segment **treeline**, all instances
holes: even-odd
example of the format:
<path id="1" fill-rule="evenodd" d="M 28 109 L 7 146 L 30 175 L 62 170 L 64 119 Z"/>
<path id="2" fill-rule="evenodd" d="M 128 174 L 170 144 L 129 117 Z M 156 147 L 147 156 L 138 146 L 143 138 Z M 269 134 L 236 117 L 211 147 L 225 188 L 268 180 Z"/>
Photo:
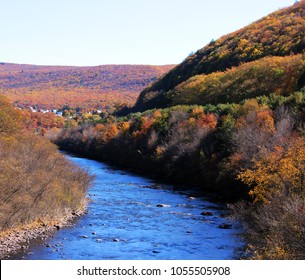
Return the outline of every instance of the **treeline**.
<path id="1" fill-rule="evenodd" d="M 214 198 L 227 201 L 235 201 L 243 199 L 249 202 L 234 204 L 236 216 L 247 225 L 247 240 L 251 250 L 250 254 L 252 258 L 273 259 L 303 259 L 305 242 L 304 197 L 305 160 L 304 121 L 305 92 L 301 91 L 286 97 L 274 95 L 245 100 L 240 103 L 199 106 L 179 106 L 163 109 L 156 109 L 119 118 L 110 118 L 99 123 L 86 123 L 62 130 L 52 139 L 62 148 L 101 160 L 107 161 L 138 172 L 159 178 L 167 179 L 186 186 L 197 187 L 198 193 L 214 193 Z"/>
<path id="2" fill-rule="evenodd" d="M 91 181 L 91 176 L 68 161 L 63 156 L 58 153 L 57 147 L 41 137 L 26 131 L 24 121 L 25 116 L 12 106 L 6 97 L 0 95 L 0 209 L 0 232 L 6 231 L 34 223 L 45 224 L 54 223 L 65 218 L 65 216 L 85 208 L 86 204 L 86 193 Z"/>

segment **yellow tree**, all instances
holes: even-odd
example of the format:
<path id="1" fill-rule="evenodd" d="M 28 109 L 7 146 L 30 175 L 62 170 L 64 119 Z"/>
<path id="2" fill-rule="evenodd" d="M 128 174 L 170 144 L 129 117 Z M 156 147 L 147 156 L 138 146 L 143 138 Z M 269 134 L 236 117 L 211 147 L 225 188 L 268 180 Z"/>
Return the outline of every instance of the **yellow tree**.
<path id="1" fill-rule="evenodd" d="M 271 151 L 261 151 L 261 156 L 253 160 L 253 165 L 249 168 L 244 170 L 238 174 L 237 178 L 252 188 L 249 193 L 253 197 L 255 202 L 261 201 L 266 202 L 270 201 L 274 196 L 281 195 L 290 196 L 291 194 L 295 194 L 299 196 L 303 199 L 305 198 L 304 188 L 305 180 L 305 140 L 300 137 L 294 137 L 284 146 L 277 146 Z"/>
<path id="2" fill-rule="evenodd" d="M 19 112 L 11 105 L 9 101 L 5 96 L 1 95 L 0 96 L 0 133 L 11 134 L 17 132 L 21 127 L 21 118 Z"/>

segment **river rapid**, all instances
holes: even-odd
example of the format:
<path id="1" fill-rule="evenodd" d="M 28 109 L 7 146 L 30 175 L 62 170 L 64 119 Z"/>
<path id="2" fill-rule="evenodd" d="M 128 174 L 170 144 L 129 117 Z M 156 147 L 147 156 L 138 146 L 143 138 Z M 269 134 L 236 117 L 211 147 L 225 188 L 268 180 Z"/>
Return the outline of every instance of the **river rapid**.
<path id="1" fill-rule="evenodd" d="M 67 155 L 65 156 L 80 167 L 88 170 L 95 178 L 88 194 L 90 201 L 88 208 L 88 213 L 74 220 L 73 225 L 57 231 L 54 236 L 46 240 L 37 240 L 31 243 L 28 251 L 11 257 L 15 259 L 55 260 L 65 259 L 76 260 L 152 260 L 156 259 L 167 260 L 209 260 L 216 259 L 221 260 L 238 258 L 238 253 L 243 244 L 240 238 L 241 230 L 238 225 L 226 217 L 226 211 L 223 205 L 210 202 L 201 197 L 176 189 L 170 185 L 161 184 L 153 180 L 138 176 L 125 171 L 115 169 L 103 163 L 88 159 Z"/>

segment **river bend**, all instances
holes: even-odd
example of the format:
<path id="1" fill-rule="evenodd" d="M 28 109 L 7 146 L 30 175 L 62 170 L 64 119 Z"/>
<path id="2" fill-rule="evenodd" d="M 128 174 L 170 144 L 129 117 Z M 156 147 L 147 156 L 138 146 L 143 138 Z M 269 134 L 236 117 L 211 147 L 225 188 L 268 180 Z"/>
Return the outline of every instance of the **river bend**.
<path id="1" fill-rule="evenodd" d="M 30 259 L 53 260 L 60 259 L 83 260 L 146 260 L 150 259 L 177 260 L 198 259 L 196 260 L 218 259 L 222 260 L 236 258 L 236 253 L 243 244 L 239 238 L 240 230 L 237 224 L 225 218 L 225 211 L 221 205 L 213 203 L 184 192 L 176 191 L 169 185 L 162 185 L 152 180 L 135 175 L 125 171 L 115 169 L 103 163 L 88 159 L 67 155 L 70 160 L 79 166 L 86 169 L 96 177 L 88 194 L 91 200 L 88 207 L 88 213 L 76 220 L 72 226 L 59 230 L 51 239 L 32 242 L 29 251 L 17 256 L 17 259 Z"/>

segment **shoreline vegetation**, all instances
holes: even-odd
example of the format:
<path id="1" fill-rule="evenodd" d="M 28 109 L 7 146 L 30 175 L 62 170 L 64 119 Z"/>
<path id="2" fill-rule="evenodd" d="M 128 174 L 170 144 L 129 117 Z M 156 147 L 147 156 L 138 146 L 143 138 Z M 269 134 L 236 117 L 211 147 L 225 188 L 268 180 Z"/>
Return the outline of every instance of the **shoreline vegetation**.
<path id="1" fill-rule="evenodd" d="M 150 174 L 159 179 L 165 179 L 175 183 L 198 187 L 196 191 L 203 194 L 214 194 L 214 198 L 229 203 L 232 217 L 240 221 L 245 229 L 244 237 L 248 245 L 247 256 L 254 259 L 304 259 L 305 231 L 304 199 L 305 155 L 305 142 L 302 127 L 304 127 L 303 112 L 298 109 L 305 105 L 305 92 L 298 92 L 286 98 L 281 98 L 282 104 L 272 110 L 269 98 L 265 97 L 263 103 L 255 99 L 246 100 L 240 104 L 226 104 L 218 107 L 218 115 L 214 112 L 208 113 L 205 106 L 180 106 L 164 109 L 156 109 L 96 124 L 85 123 L 58 131 L 57 135 L 51 133 L 53 141 L 63 149 L 88 157 L 113 164 L 143 175 Z"/>
<path id="2" fill-rule="evenodd" d="M 0 257 L 5 256 L 8 252 L 23 248 L 27 243 L 29 239 L 36 238 L 40 235 L 48 235 L 52 230 L 67 224 L 72 217 L 84 212 L 86 204 L 86 194 L 92 180 L 92 176 L 69 161 L 58 152 L 58 148 L 48 140 L 33 134 L 23 128 L 23 121 L 21 113 L 11 105 L 6 97 L 0 95 L 0 190 L 1 194 L 0 201 Z"/>

